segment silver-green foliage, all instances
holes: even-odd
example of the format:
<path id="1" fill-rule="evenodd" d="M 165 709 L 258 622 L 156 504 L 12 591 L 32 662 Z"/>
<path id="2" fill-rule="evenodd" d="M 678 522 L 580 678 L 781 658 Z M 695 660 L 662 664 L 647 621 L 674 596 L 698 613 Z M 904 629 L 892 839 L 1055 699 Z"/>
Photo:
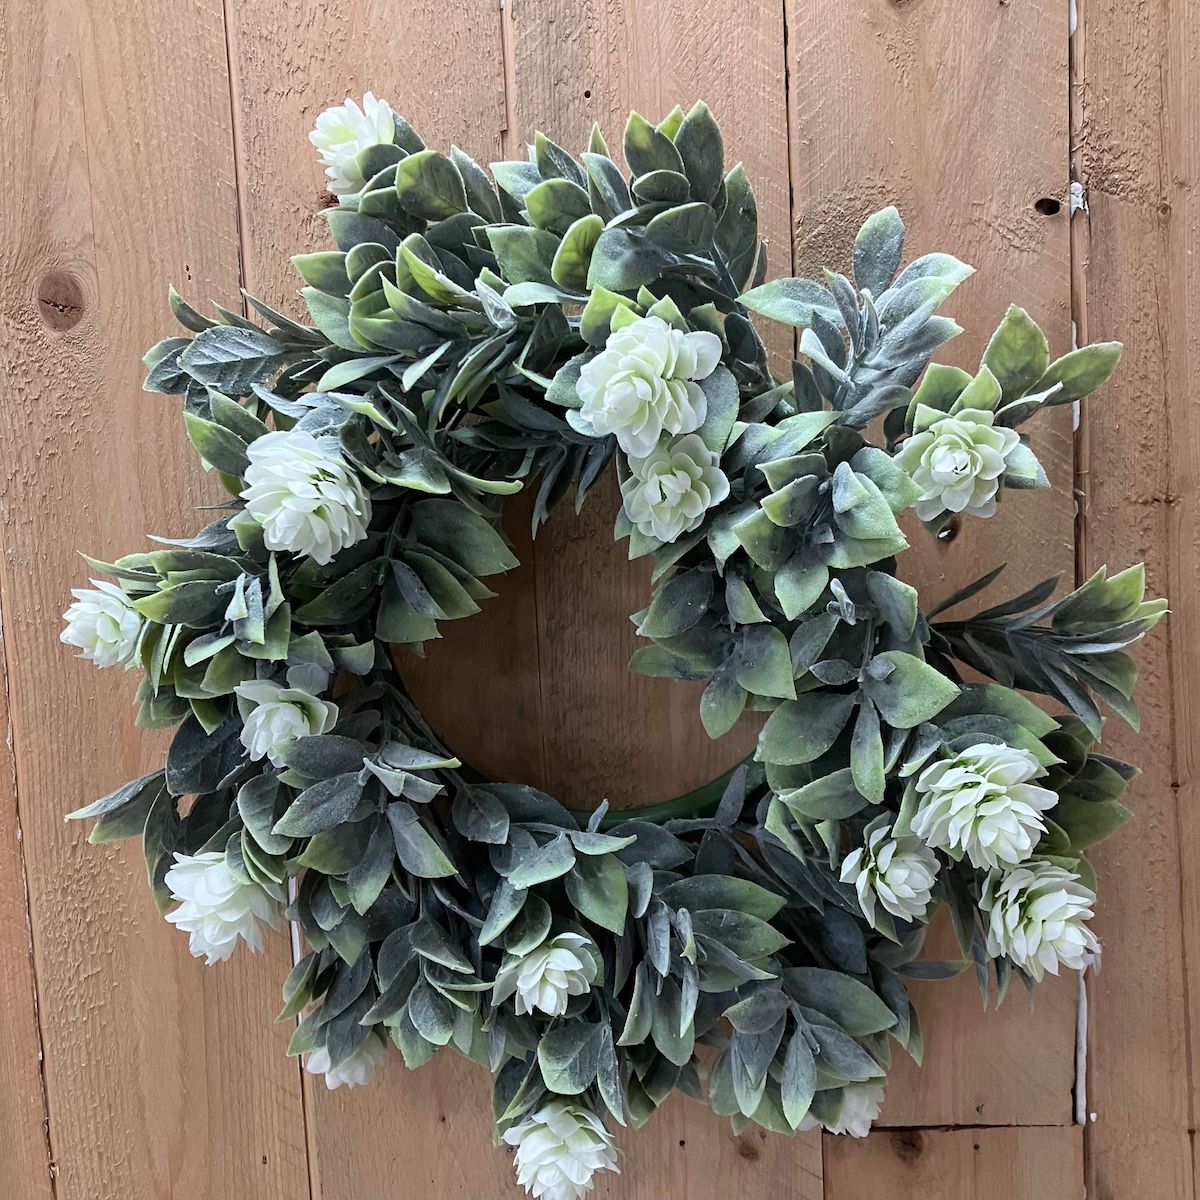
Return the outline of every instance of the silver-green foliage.
<path id="1" fill-rule="evenodd" d="M 166 339 L 147 354 L 147 388 L 182 398 L 187 435 L 236 500 L 196 537 L 95 567 L 116 577 L 144 617 L 139 723 L 177 728 L 165 767 L 74 815 L 96 818 L 92 840 L 141 835 L 158 901 L 172 853 L 219 850 L 238 879 L 299 883 L 292 911 L 310 949 L 285 981 L 283 1019 L 300 1017 L 291 1052 L 325 1048 L 336 1066 L 378 1027 L 414 1069 L 448 1045 L 496 1072 L 495 1113 L 504 1128 L 556 1093 L 580 1095 L 637 1126 L 677 1087 L 734 1119 L 789 1133 L 808 1115 L 835 1116 L 843 1085 L 884 1075 L 894 1043 L 919 1059 L 923 1040 L 903 980 L 951 974 L 974 963 L 985 991 L 1008 985 L 1010 963 L 985 960 L 977 908 L 982 872 L 945 860 L 936 896 L 953 914 L 961 960 L 919 962 L 925 923 L 865 919 L 838 866 L 881 812 L 903 829 L 913 813 L 913 771 L 932 757 L 987 740 L 1030 749 L 1060 796 L 1040 852 L 1089 875 L 1081 851 L 1120 825 L 1130 767 L 1095 752 L 1101 700 L 1132 720 L 1133 665 L 1122 651 L 1160 617 L 1137 571 L 1097 577 L 1055 602 L 1053 580 L 980 614 L 939 622 L 895 571 L 916 486 L 892 459 L 920 409 L 949 413 L 972 386 L 1006 429 L 1093 390 L 1111 374 L 1119 348 L 1089 346 L 1051 364 L 1046 339 L 1021 309 L 1009 310 L 975 376 L 928 361 L 960 328 L 936 310 L 971 270 L 945 253 L 903 264 L 903 226 L 893 208 L 869 217 L 855 241 L 852 274 L 767 282 L 753 195 L 740 165 L 727 170 L 718 126 L 703 104 L 654 126 L 635 113 L 624 134 L 625 176 L 597 131 L 580 161 L 539 134 L 527 159 L 482 169 L 460 150 L 428 150 L 409 126 L 362 156 L 366 189 L 324 213 L 337 248 L 296 257 L 309 325 L 246 297 L 265 328 L 226 308 L 210 320 L 171 292 L 172 310 L 191 336 Z M 504 496 L 535 488 L 534 528 L 568 494 L 579 504 L 614 456 L 614 442 L 580 435 L 564 420 L 581 370 L 623 309 L 718 335 L 724 347 L 701 434 L 731 482 L 731 495 L 694 531 L 664 546 L 619 521 L 617 534 L 654 561 L 654 595 L 634 619 L 646 643 L 630 665 L 641 673 L 706 682 L 700 712 L 710 735 L 725 734 L 747 709 L 769 712 L 753 760 L 702 792 L 639 814 L 574 814 L 532 787 L 477 779 L 441 746 L 406 694 L 389 647 L 419 647 L 492 595 L 486 580 L 517 563 L 497 524 Z M 324 566 L 266 550 L 260 528 L 237 501 L 250 443 L 273 427 L 331 435 L 372 492 L 369 535 Z M 340 675 L 340 723 L 328 734 L 298 740 L 279 769 L 243 755 L 235 686 L 303 664 Z M 564 931 L 586 932 L 600 953 L 598 981 L 560 1017 L 519 1016 L 489 995 L 500 962 Z M 774 380 L 751 313 L 799 328 L 801 357 L 787 381 Z M 1051 718 L 1012 688 L 1042 692 L 1071 711 Z M 1043 481 L 1030 451 L 1009 484 Z M 996 682 L 964 685 L 963 662 Z"/>

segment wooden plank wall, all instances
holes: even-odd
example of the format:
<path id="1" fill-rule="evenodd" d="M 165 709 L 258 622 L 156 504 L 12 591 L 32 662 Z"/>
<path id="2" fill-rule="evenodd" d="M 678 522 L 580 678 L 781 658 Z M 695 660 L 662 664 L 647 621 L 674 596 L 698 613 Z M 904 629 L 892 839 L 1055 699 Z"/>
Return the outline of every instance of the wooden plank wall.
<path id="1" fill-rule="evenodd" d="M 892 199 L 906 215 L 912 251 L 949 248 L 981 268 L 952 309 L 968 328 L 951 357 L 971 366 L 1010 297 L 1027 305 L 1062 352 L 1071 339 L 1122 337 L 1130 346 L 1121 376 L 1076 434 L 1063 411 L 1038 429 L 1054 492 L 1012 500 L 995 521 L 921 550 L 916 577 L 935 594 L 1005 559 L 1024 576 L 1148 558 L 1153 586 L 1172 595 L 1174 616 L 1146 648 L 1143 741 L 1114 731 L 1113 746 L 1144 761 L 1136 824 L 1100 856 L 1106 969 L 1091 983 L 1088 1125 L 1077 1127 L 1074 981 L 1041 988 L 1033 1015 L 1018 998 L 985 1015 L 968 980 L 921 991 L 929 1044 L 925 1070 L 896 1069 L 881 1127 L 866 1140 L 742 1136 L 681 1101 L 629 1145 L 624 1174 L 596 1194 L 637 1200 L 856 1199 L 862 1196 L 1069 1199 L 1195 1198 L 1193 1037 L 1200 1008 L 1193 930 L 1200 916 L 1193 772 L 1198 549 L 1193 397 L 1197 340 L 1196 72 L 1200 33 L 1169 0 L 1075 0 L 1079 27 L 1070 43 L 1065 0 L 1001 0 L 964 7 L 939 0 L 751 0 L 721 8 L 686 0 L 342 0 L 0 0 L 6 194 L 0 205 L 0 669 L 0 902 L 0 1122 L 9 1134 L 5 1193 L 17 1200 L 500 1200 L 514 1195 L 505 1153 L 491 1148 L 485 1078 L 461 1060 L 438 1061 L 413 1078 L 395 1062 L 370 1091 L 327 1093 L 282 1056 L 288 1031 L 271 1025 L 288 947 L 206 971 L 153 911 L 136 851 L 92 848 L 60 815 L 156 759 L 162 740 L 134 734 L 126 715 L 132 681 L 76 667 L 55 640 L 68 586 L 82 579 L 76 546 L 107 556 L 188 526 L 188 510 L 211 493 L 191 462 L 173 405 L 139 393 L 141 350 L 170 329 L 162 296 L 172 280 L 194 300 L 234 297 L 239 281 L 274 304 L 295 304 L 289 254 L 321 244 L 323 188 L 304 136 L 321 107 L 368 88 L 388 98 L 435 143 L 456 142 L 484 162 L 518 154 L 536 127 L 575 147 L 597 119 L 615 144 L 630 106 L 655 117 L 704 95 L 755 182 L 774 274 L 839 265 L 861 218 Z M 532 547 L 516 511 L 511 528 L 525 564 L 485 613 L 463 624 L 411 678 L 449 738 L 472 737 L 480 764 L 540 783 L 577 802 L 646 803 L 701 781 L 739 756 L 746 742 L 710 745 L 694 721 L 694 696 L 624 674 L 646 573 L 625 567 L 606 537 L 616 497 L 595 496 L 579 521 L 559 515 Z M 1089 187 L 1090 213 L 1069 216 L 1068 163 Z M 480 732 L 480 710 L 517 714 Z"/>

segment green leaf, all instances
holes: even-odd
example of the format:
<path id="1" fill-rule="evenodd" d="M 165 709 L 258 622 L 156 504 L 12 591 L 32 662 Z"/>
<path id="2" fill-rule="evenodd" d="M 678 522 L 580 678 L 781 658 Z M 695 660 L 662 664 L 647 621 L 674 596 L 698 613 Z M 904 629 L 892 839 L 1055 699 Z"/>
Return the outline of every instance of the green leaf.
<path id="1" fill-rule="evenodd" d="M 781 1099 L 784 1116 L 790 1126 L 795 1129 L 809 1112 L 816 1086 L 816 1068 L 814 1056 L 802 1031 L 798 1030 L 792 1036 L 785 1054 L 780 1081 Z"/>
<path id="2" fill-rule="evenodd" d="M 911 654 L 901 651 L 887 651 L 873 658 L 864 687 L 887 723 L 898 729 L 908 729 L 931 719 L 939 713 L 959 695 L 959 688 L 933 667 Z M 885 678 L 874 676 L 875 664 L 884 664 Z"/>
<path id="3" fill-rule="evenodd" d="M 708 736 L 714 740 L 723 736 L 731 730 L 744 712 L 748 697 L 746 690 L 737 682 L 734 672 L 727 665 L 715 672 L 706 686 L 700 700 L 700 713 L 702 724 Z"/>
<path id="4" fill-rule="evenodd" d="M 737 382 L 732 373 L 724 365 L 718 365 L 700 385 L 706 397 L 707 411 L 705 420 L 698 432 L 707 449 L 720 456 L 725 448 L 735 423 L 740 403 Z"/>
<path id="5" fill-rule="evenodd" d="M 570 902 L 583 917 L 617 934 L 623 933 L 628 905 L 628 889 L 626 877 L 621 864 L 614 856 L 607 855 L 576 857 L 574 866 L 565 878 L 565 888 Z"/>
<path id="6" fill-rule="evenodd" d="M 1115 800 L 1088 800 L 1069 794 L 1060 795 L 1058 803 L 1051 811 L 1054 822 L 1066 832 L 1070 840 L 1070 847 L 1073 852 L 1081 851 L 1107 838 L 1117 831 L 1133 815 L 1126 807 Z"/>
<path id="7" fill-rule="evenodd" d="M 283 361 L 284 348 L 278 341 L 261 330 L 219 325 L 199 333 L 179 358 L 180 365 L 197 381 L 229 395 L 246 395 L 253 384 L 263 382 L 277 370 Z"/>
<path id="8" fill-rule="evenodd" d="M 406 801 L 389 803 L 387 813 L 391 826 L 398 856 L 405 869 L 419 878 L 440 878 L 456 875 L 456 870 L 442 849 L 422 824 L 416 812 Z"/>
<path id="9" fill-rule="evenodd" d="M 811 325 L 814 312 L 836 324 L 840 324 L 840 314 L 834 297 L 826 288 L 812 280 L 796 278 L 784 278 L 769 282 L 752 289 L 741 296 L 740 302 L 751 310 L 776 321 L 802 328 Z"/>
<path id="10" fill-rule="evenodd" d="M 780 912 L 787 902 L 784 898 L 751 881 L 735 877 L 715 874 L 699 874 L 674 881 L 661 890 L 658 897 L 671 908 L 693 911 L 724 909 L 732 909 L 768 921 Z"/>
<path id="11" fill-rule="evenodd" d="M 216 423 L 191 412 L 184 412 L 185 429 L 189 440 L 203 459 L 227 475 L 240 478 L 248 467 L 247 444 L 239 435 Z"/>
<path id="12" fill-rule="evenodd" d="M 561 877 L 576 865 L 576 857 L 572 844 L 565 834 L 560 834 L 528 855 L 507 877 L 513 888 L 528 888 Z"/>
<path id="13" fill-rule="evenodd" d="M 637 631 L 640 636 L 657 639 L 676 636 L 691 628 L 704 616 L 713 593 L 714 585 L 712 573 L 701 570 L 691 570 L 672 577 L 659 590 L 651 604 L 642 616 Z"/>
<path id="14" fill-rule="evenodd" d="M 411 215 L 428 221 L 438 221 L 468 210 L 462 175 L 450 159 L 434 150 L 426 149 L 402 159 L 396 166 L 396 192 L 402 206 Z"/>
<path id="15" fill-rule="evenodd" d="M 693 202 L 676 206 L 656 215 L 646 226 L 646 238 L 672 252 L 682 254 L 701 254 L 709 252 L 716 228 L 715 215 L 711 207 L 706 203 Z"/>
<path id="16" fill-rule="evenodd" d="M 528 282 L 553 283 L 552 265 L 561 240 L 549 231 L 525 226 L 503 225 L 486 228 L 486 233 L 499 265 L 500 272 L 508 284 Z"/>
<path id="17" fill-rule="evenodd" d="M 593 213 L 579 218 L 567 229 L 552 261 L 551 276 L 555 283 L 569 291 L 584 292 L 587 287 L 588 272 L 593 251 L 603 229 L 603 220 Z M 594 294 L 587 303 L 590 310 Z"/>
<path id="18" fill-rule="evenodd" d="M 571 225 L 581 219 L 592 215 L 587 191 L 577 183 L 563 178 L 547 178 L 526 193 L 525 202 L 531 224 L 539 228 L 549 230 L 556 234 L 564 234 Z M 596 218 L 602 228 L 603 222 Z"/>
<path id="19" fill-rule="evenodd" d="M 854 269 L 855 281 L 860 289 L 869 290 L 876 299 L 888 288 L 900 264 L 904 240 L 904 226 L 896 207 L 889 206 L 869 216 L 857 234 L 854 247 Z"/>
<path id="20" fill-rule="evenodd" d="M 787 561 L 776 573 L 774 579 L 774 591 L 787 620 L 794 620 L 815 605 L 829 583 L 829 568 L 821 563 L 805 562 L 801 555 L 797 554 Z"/>
<path id="21" fill-rule="evenodd" d="M 784 765 L 801 765 L 812 761 L 830 749 L 848 720 L 854 703 L 853 695 L 807 693 L 792 701 L 786 701 L 775 710 L 761 731 L 755 755 L 757 760 Z"/>
<path id="22" fill-rule="evenodd" d="M 1055 361 L 1033 387 L 1034 392 L 1042 392 L 1059 384 L 1063 386 L 1044 402 L 1048 406 L 1065 404 L 1085 397 L 1109 380 L 1120 360 L 1123 348 L 1120 342 L 1097 343 L 1074 350 Z"/>
<path id="23" fill-rule="evenodd" d="M 1011 305 L 989 343 L 982 359 L 983 365 L 989 368 L 1001 386 L 1006 402 L 1025 395 L 1045 373 L 1049 364 L 1049 347 L 1046 337 L 1027 312 L 1016 305 Z"/>
<path id="24" fill-rule="evenodd" d="M 560 1095 L 577 1095 L 585 1091 L 595 1079 L 599 1068 L 601 1043 L 600 1026 L 576 1020 L 565 1022 L 548 1031 L 538 1043 L 537 1057 L 543 1080 L 550 1091 Z"/>
<path id="25" fill-rule="evenodd" d="M 788 968 L 784 975 L 786 991 L 802 1005 L 824 1014 L 852 1036 L 863 1036 L 891 1029 L 897 1022 L 896 1016 L 871 988 L 841 972 L 813 967 Z"/>
<path id="26" fill-rule="evenodd" d="M 518 561 L 506 545 L 502 536 L 487 521 L 456 501 L 429 500 L 420 502 L 413 507 L 412 532 L 417 540 L 460 564 L 473 575 L 478 577 L 507 571 L 518 565 Z"/>
<path id="27" fill-rule="evenodd" d="M 796 699 L 788 640 L 782 631 L 768 623 L 743 629 L 740 644 L 736 677 L 738 684 L 749 692 L 759 696 L 789 699 Z"/>
<path id="28" fill-rule="evenodd" d="M 721 184 L 724 172 L 724 149 L 719 127 L 707 105 L 701 101 L 696 103 L 684 118 L 674 139 L 675 146 L 682 160 L 684 171 L 689 181 L 692 196 L 697 200 L 708 201 L 713 198 Z"/>
<path id="29" fill-rule="evenodd" d="M 770 956 L 789 944 L 790 940 L 766 921 L 750 914 L 727 909 L 695 911 L 692 915 L 694 935 L 717 942 L 747 961 L 761 960 Z"/>
<path id="30" fill-rule="evenodd" d="M 684 168 L 679 152 L 669 138 L 635 111 L 630 114 L 625 128 L 623 145 L 626 162 L 632 174 L 636 177 L 658 170 L 668 170 L 682 174 Z"/>
<path id="31" fill-rule="evenodd" d="M 329 830 L 347 820 L 362 798 L 363 786 L 359 781 L 357 770 L 333 776 L 302 791 L 272 828 L 272 833 L 287 837 L 306 837 Z"/>
<path id="32" fill-rule="evenodd" d="M 324 392 L 333 392 L 347 384 L 377 373 L 386 374 L 386 368 L 401 360 L 399 355 L 374 355 L 358 357 L 336 364 L 325 371 L 318 382 L 317 389 Z"/>
<path id="33" fill-rule="evenodd" d="M 846 768 L 834 772 L 797 789 L 780 792 L 779 797 L 795 815 L 813 821 L 840 820 L 853 815 L 866 806 L 867 800 L 856 788 L 851 769 Z"/>
<path id="34" fill-rule="evenodd" d="M 590 297 L 581 318 L 580 333 L 589 346 L 601 347 L 606 343 L 611 331 L 611 321 L 617 308 L 624 308 L 635 312 L 637 308 L 634 300 L 600 286 L 592 287 Z"/>
<path id="35" fill-rule="evenodd" d="M 864 700 L 859 709 L 851 742 L 851 770 L 855 788 L 873 804 L 883 804 L 886 784 L 885 767 L 885 757 L 878 712 L 869 700 Z"/>
<path id="36" fill-rule="evenodd" d="M 275 817 L 275 806 L 280 787 L 277 777 L 270 771 L 249 779 L 239 790 L 237 796 L 237 807 L 246 830 L 257 844 L 269 855 L 285 855 L 291 847 L 291 839 L 274 833 Z"/>

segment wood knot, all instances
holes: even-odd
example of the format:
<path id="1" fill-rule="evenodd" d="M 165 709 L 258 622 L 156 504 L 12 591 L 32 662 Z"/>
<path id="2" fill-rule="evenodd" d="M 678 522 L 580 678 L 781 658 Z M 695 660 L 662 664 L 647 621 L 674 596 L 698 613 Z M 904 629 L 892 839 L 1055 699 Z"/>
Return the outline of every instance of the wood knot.
<path id="1" fill-rule="evenodd" d="M 913 1163 L 923 1154 L 924 1144 L 923 1134 L 916 1130 L 905 1130 L 892 1133 L 892 1148 L 897 1158 L 908 1166 Z"/>
<path id="2" fill-rule="evenodd" d="M 36 301 L 40 317 L 46 326 L 56 332 L 64 332 L 74 327 L 83 317 L 86 301 L 82 286 L 76 277 L 64 270 L 52 270 L 39 280 L 35 291 Z"/>
<path id="3" fill-rule="evenodd" d="M 761 1156 L 760 1146 L 756 1143 L 752 1134 L 747 1132 L 736 1138 L 737 1152 L 742 1159 L 753 1161 L 758 1160 Z"/>

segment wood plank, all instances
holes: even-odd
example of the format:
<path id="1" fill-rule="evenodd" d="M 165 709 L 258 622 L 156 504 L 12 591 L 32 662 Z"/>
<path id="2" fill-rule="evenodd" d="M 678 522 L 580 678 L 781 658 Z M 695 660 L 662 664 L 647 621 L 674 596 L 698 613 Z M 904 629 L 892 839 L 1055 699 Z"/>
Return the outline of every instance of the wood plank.
<path id="1" fill-rule="evenodd" d="M 993 5 L 974 9 L 968 37 L 956 6 L 852 0 L 832 7 L 788 0 L 796 273 L 811 274 L 824 264 L 843 270 L 855 232 L 865 215 L 890 202 L 897 203 L 908 229 L 907 256 L 935 249 L 950 251 L 979 269 L 945 307 L 967 330 L 938 358 L 972 368 L 1010 300 L 1019 302 L 1040 322 L 1058 354 L 1070 347 L 1070 292 L 1067 193 L 1067 29 L 1059 0 Z M 1076 996 L 1070 987 L 1042 988 L 1031 1019 L 1015 995 L 999 1016 L 981 1013 L 969 980 L 920 990 L 931 1069 L 918 1078 L 903 1066 L 893 1082 L 886 1119 L 914 1125 L 980 1122 L 1069 1123 Z M 1013 494 L 991 521 L 965 521 L 954 537 L 934 543 L 915 525 L 903 568 L 930 603 L 999 563 L 1008 562 L 1006 594 L 1073 565 L 1073 452 L 1069 411 L 1039 417 L 1031 433 L 1054 487 L 1050 493 Z M 986 1046 L 990 1070 L 962 1066 L 965 1047 Z M 1034 205 L 1044 197 L 1061 203 L 1058 214 L 1044 215 Z M 1039 1062 L 1031 1067 L 1028 1046 L 1039 1045 Z"/>
<path id="2" fill-rule="evenodd" d="M 493 0 L 421 0 L 399 9 L 384 0 L 352 0 L 332 8 L 321 0 L 234 0 L 229 12 L 237 152 L 248 289 L 273 304 L 299 307 L 290 255 L 330 244 L 324 223 L 314 213 L 331 202 L 306 135 L 322 108 L 368 90 L 387 100 L 432 144 L 444 148 L 453 140 L 484 164 L 500 158 L 505 112 L 499 11 Z M 398 1054 L 392 1054 L 372 1089 L 332 1092 L 308 1078 L 310 1141 L 315 1193 L 325 1200 L 379 1200 L 409 1193 L 431 1200 L 453 1197 L 485 1198 L 512 1195 L 510 1169 L 505 1155 L 491 1148 L 490 1081 L 483 1072 L 453 1055 L 442 1054 L 416 1078 L 405 1070 Z M 507 580 L 502 597 L 459 626 L 472 653 L 404 668 L 418 700 L 452 745 L 483 745 L 474 762 L 528 779 L 541 752 L 531 579 L 519 572 Z M 519 506 L 511 527 L 521 555 Z M 496 712 L 505 720 L 483 720 Z"/>
<path id="3" fill-rule="evenodd" d="M 1078 995 L 1078 978 L 1073 972 L 1045 980 L 1030 998 L 1022 986 L 1013 987 L 1001 1006 L 984 1011 L 973 969 L 949 981 L 912 982 L 910 997 L 919 1013 L 926 1042 L 923 1064 L 919 1067 L 901 1051 L 896 1050 L 879 1125 L 889 1128 L 940 1125 L 1017 1125 L 1035 1122 L 1066 1124 L 1071 1120 L 1075 1067 L 1074 1017 Z M 958 958 L 959 951 L 945 915 L 937 918 L 926 949 L 928 958 Z"/>
<path id="4" fill-rule="evenodd" d="M 1105 945 L 1104 970 L 1091 981 L 1088 1123 L 1088 1192 L 1101 1198 L 1144 1195 L 1190 1198 L 1199 1192 L 1193 1144 L 1197 1086 L 1193 1045 L 1200 1022 L 1200 877 L 1195 866 L 1200 848 L 1196 783 L 1200 554 L 1200 442 L 1195 433 L 1194 397 L 1200 366 L 1200 276 L 1194 255 L 1200 234 L 1200 206 L 1192 192 L 1200 151 L 1195 87 L 1200 36 L 1184 8 L 1160 2 L 1131 6 L 1104 0 L 1080 5 L 1075 51 L 1079 160 L 1091 212 L 1076 218 L 1088 236 L 1079 278 L 1078 315 L 1082 338 L 1124 340 L 1126 354 L 1115 378 L 1085 414 L 1082 427 L 1084 514 L 1081 567 L 1086 573 L 1107 562 L 1115 568 L 1145 558 L 1152 593 L 1170 596 L 1172 613 L 1139 650 L 1142 733 L 1136 736 L 1114 717 L 1106 730 L 1106 750 L 1141 763 L 1144 772 L 1133 791 L 1134 822 L 1094 854 L 1102 889 L 1097 924 Z"/>
<path id="5" fill-rule="evenodd" d="M 826 1197 L 830 1200 L 974 1200 L 1077 1200 L 1084 1195 L 1081 1129 L 1064 1127 L 876 1131 L 864 1139 L 825 1136 Z M 1158 1193 L 1136 1192 L 1127 1195 L 1149 1195 Z"/>
<path id="6" fill-rule="evenodd" d="M 53 1186 L 45 1090 L 41 1072 L 41 1038 L 37 1015 L 31 925 L 28 909 L 25 862 L 17 800 L 17 779 L 9 736 L 0 741 L 0 910 L 6 914 L 0 937 L 0 1009 L 5 1015 L 0 1025 L 0 1128 L 9 1131 L 8 1178 L 14 1200 L 53 1200 Z M 8 706 L 6 647 L 0 618 L 0 728 L 11 734 Z"/>
<path id="7" fill-rule="evenodd" d="M 511 106 L 519 145 L 540 130 L 574 151 L 584 148 L 592 121 L 598 122 L 617 155 L 627 113 L 635 108 L 657 121 L 678 102 L 685 108 L 704 97 L 721 123 L 728 162 L 744 161 L 757 195 L 761 226 L 776 273 L 788 272 L 788 156 L 785 100 L 783 15 L 779 5 L 759 0 L 722 10 L 691 0 L 589 0 L 523 0 L 506 10 L 512 61 Z M 571 803 L 590 807 L 606 796 L 615 807 L 647 805 L 686 792 L 719 774 L 752 748 L 757 727 L 749 720 L 717 743 L 706 737 L 698 718 L 699 688 L 630 675 L 628 657 L 639 644 L 629 619 L 649 598 L 649 564 L 626 562 L 626 544 L 614 545 L 610 530 L 620 502 L 614 479 L 598 487 L 578 518 L 568 509 L 554 514 L 535 545 L 540 660 L 547 787 Z M 776 348 L 789 339 L 775 332 Z"/>
<path id="8" fill-rule="evenodd" d="M 137 846 L 92 850 L 80 825 L 64 826 L 63 813 L 161 760 L 163 739 L 143 737 L 132 728 L 132 679 L 74 662 L 56 639 L 69 585 L 85 577 L 75 546 L 109 558 L 139 547 L 148 528 L 171 535 L 196 524 L 190 505 L 211 494 L 184 439 L 176 404 L 141 395 L 140 354 L 171 327 L 164 296 L 169 279 L 201 292 L 231 292 L 237 285 L 237 247 L 220 0 L 151 7 L 122 0 L 32 5 L 10 0 L 2 8 L 4 112 L 21 137 L 7 139 L 3 152 L 8 185 L 0 212 L 6 246 L 0 324 L 6 399 L 0 417 L 5 468 L 0 483 L 0 560 L 12 733 L 27 868 L 57 1195 L 61 1200 L 252 1197 L 294 1200 L 308 1191 L 297 1071 L 283 1057 L 284 1033 L 269 1026 L 286 951 L 208 972 L 188 956 L 185 940 L 154 912 Z"/>

